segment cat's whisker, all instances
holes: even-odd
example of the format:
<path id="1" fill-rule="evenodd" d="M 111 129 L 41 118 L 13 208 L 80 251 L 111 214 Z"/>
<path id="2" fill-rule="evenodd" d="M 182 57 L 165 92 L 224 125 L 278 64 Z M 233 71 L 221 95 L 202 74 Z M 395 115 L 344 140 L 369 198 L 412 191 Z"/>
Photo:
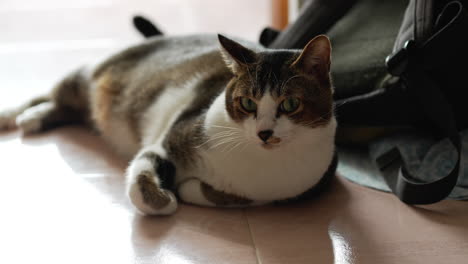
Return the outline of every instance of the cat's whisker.
<path id="1" fill-rule="evenodd" d="M 221 141 L 210 147 L 210 149 L 213 149 L 218 147 L 222 145 L 230 142 L 235 140 L 239 138 L 240 137 L 230 137 L 226 139 L 222 139 Z"/>
<path id="2" fill-rule="evenodd" d="M 214 128 L 218 128 L 221 132 L 234 131 L 242 131 L 242 129 L 234 127 L 219 126 L 215 125 L 211 125 L 210 127 Z"/>
<path id="3" fill-rule="evenodd" d="M 240 128 L 232 127 L 225 126 L 215 125 L 210 125 L 210 127 L 219 128 L 231 129 L 236 130 L 240 130 L 238 131 L 242 130 Z"/>
<path id="4" fill-rule="evenodd" d="M 225 128 L 221 129 L 218 130 L 221 130 L 215 133 L 228 133 L 235 132 L 239 132 L 242 130 L 238 129 L 230 129 Z"/>
<path id="5" fill-rule="evenodd" d="M 225 153 L 228 148 L 234 144 L 238 143 L 236 142 L 238 141 L 232 140 L 230 142 L 226 143 L 224 147 L 221 151 L 223 153 Z"/>
<path id="6" fill-rule="evenodd" d="M 226 154 L 226 155 L 233 151 L 234 148 L 238 146 L 238 145 L 242 143 L 242 141 L 234 141 L 232 142 L 227 146 L 223 149 L 223 152 L 227 153 Z M 227 150 L 229 151 L 226 151 Z"/>
<path id="7" fill-rule="evenodd" d="M 213 137 L 225 135 L 232 135 L 239 134 L 240 131 L 236 131 L 232 130 L 233 131 L 224 131 L 218 132 L 213 135 Z"/>
<path id="8" fill-rule="evenodd" d="M 245 143 L 244 145 L 239 151 L 241 154 L 244 150 L 245 152 L 245 150 L 249 145 L 250 141 L 249 140 L 243 143 Z"/>
<path id="9" fill-rule="evenodd" d="M 196 148 L 200 148 L 209 143 L 212 141 L 219 139 L 224 139 L 222 138 L 214 138 L 216 139 L 212 139 L 208 140 L 205 142 L 195 147 Z"/>
<path id="10" fill-rule="evenodd" d="M 244 139 L 238 142 L 235 142 L 229 145 L 231 148 L 226 152 L 225 157 L 226 158 L 228 157 L 230 153 L 234 153 L 233 152 L 236 148 L 240 147 L 239 151 L 237 152 L 241 153 L 245 151 L 245 149 L 253 142 L 249 139 L 243 138 Z"/>
<path id="11" fill-rule="evenodd" d="M 213 137 L 221 136 L 226 135 L 233 135 L 238 133 L 238 131 L 222 131 L 224 132 L 219 132 L 213 135 Z"/>
<path id="12" fill-rule="evenodd" d="M 221 152 L 225 153 L 226 155 L 230 152 L 230 148 L 231 148 L 235 145 L 239 143 L 241 141 L 235 140 L 233 140 L 228 143 L 226 145 Z"/>
<path id="13" fill-rule="evenodd" d="M 215 140 L 227 138 L 232 136 L 236 136 L 235 135 L 240 133 L 237 132 L 221 132 L 216 134 L 206 141 L 200 145 L 195 147 L 195 148 L 199 148 L 210 142 Z M 220 135 L 219 135 L 220 133 L 224 133 Z"/>
<path id="14" fill-rule="evenodd" d="M 210 141 L 222 138 L 228 137 L 234 135 L 234 133 L 224 133 L 222 134 L 216 134 L 209 138 L 208 141 Z"/>
<path id="15" fill-rule="evenodd" d="M 231 148 L 228 152 L 228 153 L 232 152 L 244 142 L 240 141 L 238 143 Z"/>
<path id="16" fill-rule="evenodd" d="M 318 118 L 314 120 L 315 121 L 300 123 L 300 124 L 304 126 L 313 126 L 320 123 L 321 122 L 323 122 L 321 121 L 325 119 L 322 118 Z"/>
<path id="17" fill-rule="evenodd" d="M 334 109 L 336 109 L 342 106 L 347 103 L 348 103 L 347 99 L 346 101 L 343 101 L 339 103 L 335 103 L 334 105 Z"/>
<path id="18" fill-rule="evenodd" d="M 235 140 L 231 139 L 229 140 L 227 140 L 216 144 L 209 148 L 211 149 L 215 149 L 221 147 L 223 145 L 228 144 L 226 143 L 230 143 Z"/>
<path id="19" fill-rule="evenodd" d="M 328 115 L 334 111 L 334 109 L 333 109 L 327 113 L 323 116 L 320 116 L 318 117 L 314 120 L 307 122 L 301 122 L 298 124 L 305 126 L 312 126 L 319 123 L 323 121 L 328 121 L 328 119 L 324 117 Z"/>
<path id="20" fill-rule="evenodd" d="M 231 136 L 228 138 L 235 139 L 237 139 L 235 140 L 243 138 L 242 135 L 238 134 L 235 134 Z"/>
<path id="21" fill-rule="evenodd" d="M 243 141 L 234 141 L 230 143 L 229 143 L 227 147 L 223 149 L 223 154 L 224 152 L 223 159 L 224 160 L 226 160 L 233 151 L 232 151 L 234 147 L 236 147 L 237 144 L 245 142 Z M 226 149 L 227 149 L 230 148 L 227 152 Z"/>

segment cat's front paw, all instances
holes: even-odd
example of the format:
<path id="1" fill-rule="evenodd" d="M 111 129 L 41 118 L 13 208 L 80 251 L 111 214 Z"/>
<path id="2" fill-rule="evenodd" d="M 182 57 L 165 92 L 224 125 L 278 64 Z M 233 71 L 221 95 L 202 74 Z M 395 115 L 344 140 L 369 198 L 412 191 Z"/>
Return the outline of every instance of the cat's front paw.
<path id="1" fill-rule="evenodd" d="M 177 208 L 177 200 L 175 196 L 171 191 L 160 188 L 155 180 L 155 176 L 150 173 L 144 171 L 139 174 L 132 183 L 129 184 L 128 189 L 128 195 L 133 205 L 142 213 L 148 215 L 169 215 L 174 213 Z"/>

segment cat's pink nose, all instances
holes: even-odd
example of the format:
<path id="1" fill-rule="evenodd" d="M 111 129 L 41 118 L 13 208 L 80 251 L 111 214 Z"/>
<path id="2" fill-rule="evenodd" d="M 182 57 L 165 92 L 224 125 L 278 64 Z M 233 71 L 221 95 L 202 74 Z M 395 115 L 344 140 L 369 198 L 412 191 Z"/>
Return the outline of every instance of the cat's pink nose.
<path id="1" fill-rule="evenodd" d="M 258 136 L 262 141 L 267 142 L 268 139 L 273 135 L 273 131 L 271 130 L 264 130 L 259 132 L 258 131 Z"/>

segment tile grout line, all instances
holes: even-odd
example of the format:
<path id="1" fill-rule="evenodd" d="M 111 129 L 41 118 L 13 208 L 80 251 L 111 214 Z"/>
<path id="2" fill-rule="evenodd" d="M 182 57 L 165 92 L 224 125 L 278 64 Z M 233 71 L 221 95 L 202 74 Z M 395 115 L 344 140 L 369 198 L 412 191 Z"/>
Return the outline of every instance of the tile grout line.
<path id="1" fill-rule="evenodd" d="M 262 264 L 262 260 L 261 262 L 258 252 L 258 251 L 253 234 L 251 226 L 248 218 L 246 213 L 246 209 L 243 209 L 242 211 L 246 221 L 248 228 L 251 239 L 251 241 L 255 251 L 256 261 L 257 259 L 257 264 Z"/>

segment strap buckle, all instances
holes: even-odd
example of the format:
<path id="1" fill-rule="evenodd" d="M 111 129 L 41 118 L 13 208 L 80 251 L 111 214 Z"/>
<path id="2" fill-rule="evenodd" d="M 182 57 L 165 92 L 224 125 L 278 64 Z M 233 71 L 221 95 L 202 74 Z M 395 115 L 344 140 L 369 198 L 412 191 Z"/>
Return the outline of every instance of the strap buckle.
<path id="1" fill-rule="evenodd" d="M 409 62 L 409 58 L 414 54 L 414 50 L 416 49 L 416 42 L 413 40 L 408 40 L 400 50 L 386 57 L 385 63 L 388 71 L 391 75 L 396 76 L 401 76 L 406 70 Z"/>

